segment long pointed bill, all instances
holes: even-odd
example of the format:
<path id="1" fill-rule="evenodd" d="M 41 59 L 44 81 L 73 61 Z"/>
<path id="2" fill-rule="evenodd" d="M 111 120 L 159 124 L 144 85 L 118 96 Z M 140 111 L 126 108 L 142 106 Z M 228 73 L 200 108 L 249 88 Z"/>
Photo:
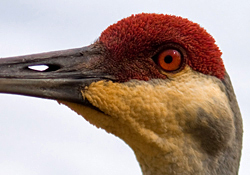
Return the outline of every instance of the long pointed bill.
<path id="1" fill-rule="evenodd" d="M 100 63 L 103 58 L 102 54 L 99 49 L 91 46 L 81 48 L 68 50 L 52 52 L 24 56 L 5 58 L 0 59 L 0 93 L 5 93 L 25 95 L 44 98 L 67 101 L 86 104 L 87 103 L 82 96 L 81 91 L 86 86 L 95 81 L 106 79 L 112 79 L 112 76 L 107 75 L 98 68 Z M 37 66 L 44 66 L 44 70 L 38 70 Z"/>

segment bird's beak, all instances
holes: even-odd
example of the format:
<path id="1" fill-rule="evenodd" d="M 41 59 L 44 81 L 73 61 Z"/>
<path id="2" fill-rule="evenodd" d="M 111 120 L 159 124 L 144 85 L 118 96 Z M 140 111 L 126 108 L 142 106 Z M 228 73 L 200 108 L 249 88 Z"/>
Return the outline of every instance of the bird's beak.
<path id="1" fill-rule="evenodd" d="M 93 82 L 105 79 L 112 79 L 112 77 L 106 74 L 98 68 L 103 56 L 95 47 L 90 46 L 76 49 L 58 51 L 32 55 L 4 58 L 0 59 L 0 93 L 4 93 L 17 94 L 38 97 L 50 99 L 61 100 L 78 103 L 86 104 L 87 102 L 83 97 L 81 91 L 87 86 Z M 38 66 L 40 65 L 46 66 L 45 70 L 38 70 L 33 66 Z"/>

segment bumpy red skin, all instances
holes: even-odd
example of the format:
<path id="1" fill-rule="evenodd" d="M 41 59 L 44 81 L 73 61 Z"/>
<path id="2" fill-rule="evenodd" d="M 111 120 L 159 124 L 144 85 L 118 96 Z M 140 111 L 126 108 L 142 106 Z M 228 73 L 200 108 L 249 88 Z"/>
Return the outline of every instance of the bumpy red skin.
<path id="1" fill-rule="evenodd" d="M 147 14 L 143 13 L 141 14 L 133 15 L 118 22 L 108 27 L 100 36 L 99 41 L 106 49 L 108 53 L 107 56 L 107 63 L 103 65 L 107 71 L 112 70 L 112 72 L 122 83 L 131 79 L 148 80 L 154 78 L 167 78 L 161 74 L 154 62 L 151 58 L 159 47 L 163 46 L 169 43 L 175 43 L 181 46 L 186 51 L 187 57 L 185 61 L 193 70 L 198 71 L 204 74 L 215 76 L 220 79 L 223 79 L 225 74 L 225 69 L 221 57 L 221 53 L 212 36 L 206 32 L 206 30 L 196 23 L 191 22 L 187 19 L 171 15 L 157 14 Z"/>

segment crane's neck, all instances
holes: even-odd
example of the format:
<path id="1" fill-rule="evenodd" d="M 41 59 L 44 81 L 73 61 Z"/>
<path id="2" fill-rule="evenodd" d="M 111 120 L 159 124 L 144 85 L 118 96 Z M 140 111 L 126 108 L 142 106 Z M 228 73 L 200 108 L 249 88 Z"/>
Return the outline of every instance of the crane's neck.
<path id="1" fill-rule="evenodd" d="M 155 148 L 149 147 L 149 152 L 143 152 L 140 150 L 134 149 L 137 159 L 140 164 L 143 174 L 144 175 L 172 175 L 176 174 L 187 175 L 206 174 L 207 169 L 204 167 L 204 163 L 208 157 L 200 152 L 200 148 L 198 148 L 193 144 L 189 145 L 188 143 L 182 142 L 181 139 L 174 138 L 168 140 L 165 146 L 164 150 L 160 148 Z M 180 144 L 180 145 L 173 144 L 173 139 Z"/>
<path id="2" fill-rule="evenodd" d="M 215 78 L 196 73 L 188 68 L 183 75 L 178 75 L 170 80 L 154 80 L 147 82 L 134 80 L 126 83 L 118 83 L 102 81 L 93 83 L 82 91 L 83 97 L 88 99 L 91 104 L 101 110 L 99 111 L 80 105 L 66 102 L 62 102 L 82 116 L 91 123 L 119 137 L 127 143 L 134 151 L 142 169 L 144 175 L 155 175 L 178 174 L 186 175 L 205 174 L 218 174 L 220 167 L 219 163 L 220 161 L 224 164 L 223 171 L 230 172 L 230 162 L 222 161 L 228 158 L 224 156 L 226 151 L 228 152 L 233 151 L 233 145 L 235 141 L 235 132 L 233 114 L 227 97 L 225 93 L 225 88 L 220 81 Z M 233 154 L 228 160 L 234 162 L 238 162 L 238 160 L 233 160 Z"/>
<path id="3" fill-rule="evenodd" d="M 198 172 L 197 175 L 204 171 L 203 162 L 206 158 L 200 151 L 200 147 L 196 145 L 193 141 L 190 136 L 183 134 L 178 126 L 170 126 L 171 130 L 169 133 L 165 133 L 166 138 L 160 136 L 163 133 L 157 133 L 153 132 L 149 129 L 141 127 L 138 123 L 134 123 L 131 121 L 127 121 L 127 125 L 120 125 L 117 118 L 115 119 L 102 113 L 98 112 L 91 108 L 72 103 L 62 101 L 62 103 L 75 110 L 79 114 L 83 115 L 90 123 L 101 123 L 101 125 L 97 125 L 97 127 L 106 127 L 106 131 L 117 135 L 127 143 L 133 150 L 139 163 L 143 173 L 143 175 L 167 175 L 171 174 L 194 175 L 196 174 L 193 172 Z M 118 123 L 112 127 L 108 127 L 114 122 Z M 133 126 L 131 129 L 131 123 Z"/>

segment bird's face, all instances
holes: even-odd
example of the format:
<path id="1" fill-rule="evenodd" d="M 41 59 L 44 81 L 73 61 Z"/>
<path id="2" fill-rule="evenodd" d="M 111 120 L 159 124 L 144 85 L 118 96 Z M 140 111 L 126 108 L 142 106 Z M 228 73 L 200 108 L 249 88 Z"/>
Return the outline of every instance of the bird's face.
<path id="1" fill-rule="evenodd" d="M 0 59 L 0 92 L 19 94 L 55 99 L 69 107 L 91 123 L 119 137 L 131 146 L 135 153 L 144 173 L 149 174 L 155 169 L 154 174 L 173 173 L 173 172 L 193 174 L 203 172 L 222 172 L 217 164 L 227 158 L 221 154 L 226 152 L 228 157 L 236 157 L 232 164 L 238 165 L 240 150 L 235 153 L 229 153 L 234 149 L 240 149 L 241 143 L 236 143 L 236 139 L 241 140 L 241 134 L 236 136 L 236 130 L 239 130 L 241 125 L 235 122 L 235 109 L 232 109 L 232 99 L 228 90 L 231 86 L 221 58 L 221 53 L 215 43 L 214 39 L 200 26 L 185 19 L 173 16 L 152 14 L 139 14 L 122 20 L 106 29 L 95 43 L 87 47 L 63 51 L 4 59 Z M 43 71 L 32 70 L 34 65 L 47 65 L 47 69 Z M 209 169 L 215 165 L 214 171 Z M 232 171 L 238 171 L 228 167 Z"/>

